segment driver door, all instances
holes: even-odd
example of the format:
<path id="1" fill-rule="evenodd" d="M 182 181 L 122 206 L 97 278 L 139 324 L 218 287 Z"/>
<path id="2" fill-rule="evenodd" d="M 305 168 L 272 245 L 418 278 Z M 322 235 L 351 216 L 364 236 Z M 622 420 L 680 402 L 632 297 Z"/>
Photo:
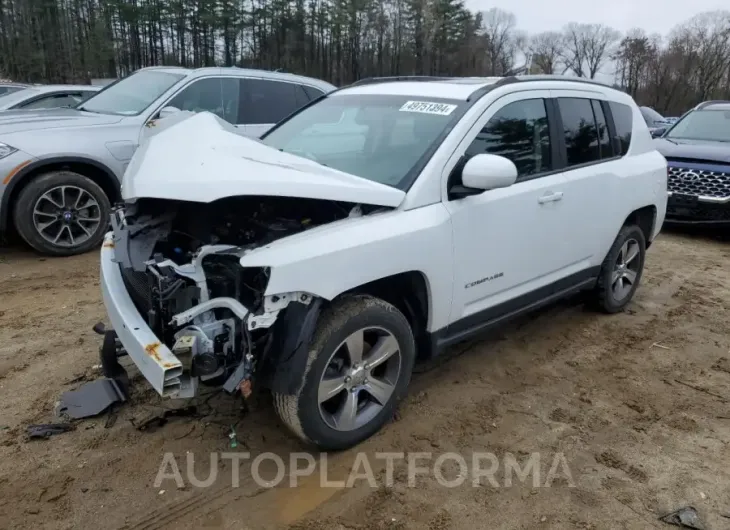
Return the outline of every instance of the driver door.
<path id="1" fill-rule="evenodd" d="M 456 334 L 467 333 L 545 297 L 579 269 L 582 264 L 570 263 L 571 253 L 562 252 L 562 247 L 571 241 L 571 220 L 567 219 L 563 201 L 567 181 L 560 170 L 556 171 L 558 152 L 554 137 L 553 111 L 549 91 L 531 91 L 506 96 L 496 101 L 488 108 L 465 138 L 455 156 L 485 153 L 504 156 L 514 162 L 518 170 L 518 178 L 515 184 L 506 188 L 489 190 L 477 195 L 446 201 L 446 207 L 451 213 L 454 247 L 453 252 L 455 276 L 450 331 Z"/>

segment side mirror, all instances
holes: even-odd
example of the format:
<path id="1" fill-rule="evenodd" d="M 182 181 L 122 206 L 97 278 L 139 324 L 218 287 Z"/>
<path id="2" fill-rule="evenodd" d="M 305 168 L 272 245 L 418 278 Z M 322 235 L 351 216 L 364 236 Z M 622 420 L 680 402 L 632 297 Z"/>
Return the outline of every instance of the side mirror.
<path id="1" fill-rule="evenodd" d="M 181 110 L 175 107 L 170 106 L 166 106 L 161 109 L 159 113 L 159 119 L 163 119 L 175 114 L 179 112 L 181 112 Z"/>
<path id="2" fill-rule="evenodd" d="M 658 138 L 662 136 L 666 130 L 665 126 L 664 128 L 657 128 L 652 130 L 651 133 L 652 138 Z"/>
<path id="3" fill-rule="evenodd" d="M 461 182 L 449 188 L 449 199 L 457 199 L 472 195 L 476 195 L 488 190 L 510 186 L 516 182 L 518 172 L 514 163 L 505 157 L 489 154 L 479 154 L 470 158 L 464 165 L 461 171 Z"/>

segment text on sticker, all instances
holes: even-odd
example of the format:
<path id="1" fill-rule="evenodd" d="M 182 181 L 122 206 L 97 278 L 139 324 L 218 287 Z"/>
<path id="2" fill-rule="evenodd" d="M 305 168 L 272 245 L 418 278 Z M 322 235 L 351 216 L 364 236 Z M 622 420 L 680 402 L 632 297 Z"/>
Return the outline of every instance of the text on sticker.
<path id="1" fill-rule="evenodd" d="M 415 112 L 439 115 L 448 116 L 458 107 L 456 105 L 432 102 L 416 101 L 407 101 L 399 110 L 402 112 Z"/>

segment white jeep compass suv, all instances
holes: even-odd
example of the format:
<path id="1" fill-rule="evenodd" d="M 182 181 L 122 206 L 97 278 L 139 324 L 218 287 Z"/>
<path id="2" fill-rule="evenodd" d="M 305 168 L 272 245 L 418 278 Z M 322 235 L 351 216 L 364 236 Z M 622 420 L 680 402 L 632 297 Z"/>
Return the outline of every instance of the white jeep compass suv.
<path id="1" fill-rule="evenodd" d="M 245 138 L 214 114 L 200 113 L 175 123 L 143 142 L 123 178 L 123 203 L 115 208 L 101 254 L 102 290 L 112 329 L 106 332 L 101 360 L 106 374 L 126 382 L 117 355 L 126 353 L 161 396 L 194 398 L 203 384 L 246 396 L 263 388 L 273 393 L 277 413 L 297 436 L 324 449 L 342 449 L 356 444 L 380 430 L 406 392 L 414 364 L 509 318 L 583 290 L 596 307 L 611 314 L 627 307 L 640 282 L 647 249 L 663 225 L 667 200 L 667 162 L 655 149 L 639 109 L 630 96 L 600 84 L 572 78 L 531 76 L 503 78 L 385 78 L 364 80 L 322 96 L 288 117 L 258 140 Z"/>

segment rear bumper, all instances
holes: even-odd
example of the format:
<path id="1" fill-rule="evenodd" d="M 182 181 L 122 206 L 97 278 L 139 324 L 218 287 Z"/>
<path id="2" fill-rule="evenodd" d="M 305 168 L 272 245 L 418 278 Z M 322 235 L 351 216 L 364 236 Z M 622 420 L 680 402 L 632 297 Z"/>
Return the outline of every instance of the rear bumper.
<path id="1" fill-rule="evenodd" d="M 670 194 L 667 205 L 666 223 L 692 225 L 730 225 L 730 202 L 706 201 L 700 197 L 692 196 L 678 196 L 675 194 Z"/>
<path id="2" fill-rule="evenodd" d="M 156 391 L 163 397 L 176 397 L 186 387 L 192 384 L 187 375 L 183 376 L 183 364 L 153 332 L 135 306 L 123 281 L 119 264 L 114 261 L 114 244 L 112 233 L 107 233 L 101 251 L 101 283 L 103 299 L 110 323 L 127 353 L 140 371 Z"/>

